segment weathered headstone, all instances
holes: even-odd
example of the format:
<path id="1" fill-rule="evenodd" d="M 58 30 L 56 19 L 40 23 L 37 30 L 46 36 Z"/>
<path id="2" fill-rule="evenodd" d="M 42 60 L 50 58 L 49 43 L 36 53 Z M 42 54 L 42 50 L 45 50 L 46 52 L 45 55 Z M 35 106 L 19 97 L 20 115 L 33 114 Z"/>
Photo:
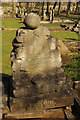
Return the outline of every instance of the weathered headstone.
<path id="1" fill-rule="evenodd" d="M 11 55 L 11 59 L 13 74 L 12 78 L 14 83 L 13 85 L 14 87 L 13 93 L 14 95 L 15 96 L 10 98 L 10 104 L 11 112 L 18 111 L 22 112 L 27 111 L 36 110 L 40 111 L 41 110 L 45 110 L 50 108 L 54 108 L 58 107 L 65 106 L 73 104 L 73 95 L 71 89 L 68 84 L 66 80 L 66 78 L 64 74 L 64 70 L 61 67 L 62 63 L 61 62 L 61 55 L 58 49 L 58 40 L 50 35 L 50 31 L 44 26 L 39 26 L 40 22 L 40 19 L 38 15 L 33 13 L 31 13 L 27 15 L 25 19 L 25 23 L 26 27 L 25 28 L 21 28 L 17 30 L 16 37 L 13 41 L 13 49 Z"/>

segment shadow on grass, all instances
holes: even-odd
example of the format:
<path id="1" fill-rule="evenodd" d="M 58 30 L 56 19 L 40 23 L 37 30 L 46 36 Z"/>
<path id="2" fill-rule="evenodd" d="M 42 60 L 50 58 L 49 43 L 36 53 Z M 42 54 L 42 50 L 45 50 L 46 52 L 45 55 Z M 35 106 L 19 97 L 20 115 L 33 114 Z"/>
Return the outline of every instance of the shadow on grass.
<path id="1" fill-rule="evenodd" d="M 18 23 L 23 23 L 24 25 L 24 22 L 20 22 Z"/>
<path id="2" fill-rule="evenodd" d="M 78 17 L 74 17 L 76 16 L 71 14 L 67 17 L 65 13 L 63 13 L 59 15 L 58 15 L 56 12 L 55 17 L 58 17 L 71 20 L 79 20 L 79 18 Z"/>
<path id="3" fill-rule="evenodd" d="M 74 41 L 78 41 L 78 39 L 72 38 L 65 38 L 65 39 Z"/>

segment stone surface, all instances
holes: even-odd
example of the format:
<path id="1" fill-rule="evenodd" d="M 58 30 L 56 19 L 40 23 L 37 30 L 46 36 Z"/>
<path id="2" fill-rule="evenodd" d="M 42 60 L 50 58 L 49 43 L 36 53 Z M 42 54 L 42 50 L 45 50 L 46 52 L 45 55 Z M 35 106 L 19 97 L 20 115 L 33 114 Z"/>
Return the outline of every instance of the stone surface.
<path id="1" fill-rule="evenodd" d="M 40 19 L 39 15 L 33 13 L 29 13 L 25 18 L 25 22 L 26 26 L 29 26 L 31 28 L 37 28 L 40 24 Z"/>
<path id="2" fill-rule="evenodd" d="M 71 105 L 75 104 L 74 103 L 74 99 L 72 98 L 75 98 L 71 95 L 70 97 L 69 93 L 67 96 L 62 97 L 57 95 L 57 97 L 53 97 L 55 96 L 53 94 L 47 94 L 45 95 L 40 95 L 36 97 L 37 96 L 31 97 L 27 97 L 17 98 L 14 100 L 15 99 L 11 99 L 11 111 L 14 112 L 23 111 L 24 112 L 28 111 L 27 112 L 33 111 L 37 111 L 46 110 L 54 108 L 59 108 Z M 27 100 L 27 104 L 26 102 Z M 19 107 L 19 111 L 18 109 Z M 52 95 L 52 98 L 51 96 Z"/>
<path id="3" fill-rule="evenodd" d="M 58 48 L 60 52 L 62 55 L 70 53 L 70 51 L 69 50 L 61 40 L 58 40 Z"/>
<path id="4" fill-rule="evenodd" d="M 14 48 L 16 46 L 15 43 L 16 43 L 18 48 L 12 52 L 12 54 L 16 54 L 16 58 L 15 60 L 15 55 L 12 55 L 11 59 L 14 59 L 14 62 L 12 67 L 13 69 L 13 71 L 17 71 L 19 69 L 23 71 L 27 71 L 29 73 L 30 71 L 30 74 L 35 74 L 35 76 L 37 72 L 41 72 L 46 70 L 51 69 L 54 67 L 61 67 L 61 58 L 59 50 L 57 48 L 57 40 L 56 38 L 52 38 L 50 35 L 50 31 L 45 27 L 43 26 L 38 27 L 37 29 L 33 30 L 29 30 L 25 29 L 25 30 L 19 29 L 17 33 L 18 33 L 16 38 L 17 39 L 13 40 L 13 44 Z M 49 43 L 49 47 L 48 45 Z M 17 63 L 17 67 L 16 65 Z"/>
<path id="5" fill-rule="evenodd" d="M 13 98 L 10 93 L 10 97 L 11 95 L 10 103 L 11 111 L 15 111 L 14 112 L 18 110 L 18 106 L 21 111 L 33 110 L 45 110 L 51 108 L 59 107 L 69 105 L 72 103 L 73 103 L 73 96 L 71 88 L 69 87 L 64 74 L 64 70 L 61 67 L 62 63 L 61 62 L 61 55 L 59 50 L 58 49 L 58 40 L 50 35 L 50 31 L 44 26 L 37 26 L 37 28 L 33 29 L 25 28 L 21 28 L 17 30 L 16 36 L 12 43 L 13 47 L 13 49 L 11 53 L 11 62 L 13 73 L 12 77 L 13 83 Z M 67 103 L 67 100 L 66 95 L 68 98 L 72 98 L 70 102 L 68 101 Z M 63 102 L 61 102 L 59 100 L 60 98 Z"/>

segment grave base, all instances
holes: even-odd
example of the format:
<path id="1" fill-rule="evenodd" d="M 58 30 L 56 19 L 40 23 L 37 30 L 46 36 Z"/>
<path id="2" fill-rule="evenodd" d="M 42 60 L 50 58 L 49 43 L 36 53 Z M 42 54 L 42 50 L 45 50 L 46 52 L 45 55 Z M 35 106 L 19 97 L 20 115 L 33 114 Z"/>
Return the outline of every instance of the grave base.
<path id="1" fill-rule="evenodd" d="M 20 119 L 36 119 L 34 118 L 39 119 L 39 118 L 41 119 L 45 118 L 43 119 L 48 118 L 55 118 L 53 119 L 60 118 L 65 118 L 64 113 L 62 109 L 50 109 L 52 110 L 38 111 L 24 112 L 25 113 L 19 112 L 13 113 L 15 112 L 11 113 L 7 113 L 5 116 L 5 118 L 6 120 L 10 120 L 15 119 L 13 120 Z"/>
<path id="2" fill-rule="evenodd" d="M 23 112 L 28 112 L 34 110 L 32 111 L 38 110 L 39 111 L 44 110 L 42 111 L 49 109 L 57 108 L 61 107 L 70 106 L 74 104 L 74 96 L 73 95 L 69 96 L 71 95 L 68 96 L 60 97 L 61 96 L 57 97 L 53 97 L 53 95 L 45 95 L 47 96 L 44 96 L 40 97 L 42 96 L 34 97 L 36 96 L 29 98 L 30 97 L 16 98 L 15 101 L 12 97 L 11 102 L 12 102 L 10 106 L 11 107 L 11 111 L 14 112 L 20 111 Z"/>

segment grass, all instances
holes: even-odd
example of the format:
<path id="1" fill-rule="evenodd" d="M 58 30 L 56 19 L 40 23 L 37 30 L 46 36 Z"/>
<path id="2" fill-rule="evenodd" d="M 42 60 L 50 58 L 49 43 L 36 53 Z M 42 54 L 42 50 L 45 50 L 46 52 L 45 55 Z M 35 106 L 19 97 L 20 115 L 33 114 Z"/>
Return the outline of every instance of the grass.
<path id="1" fill-rule="evenodd" d="M 79 75 L 80 67 L 80 55 L 78 54 L 74 54 L 73 59 L 74 57 L 74 61 L 69 64 L 68 64 L 64 67 L 65 71 L 65 75 L 68 77 L 71 77 L 73 81 L 80 81 L 80 73 Z"/>
<path id="2" fill-rule="evenodd" d="M 63 21 L 63 24 L 72 25 L 73 25 L 77 22 L 66 22 L 64 23 Z"/>
<path id="3" fill-rule="evenodd" d="M 4 26 L 4 28 L 18 28 L 26 26 L 21 22 L 22 21 L 18 18 L 4 18 L 2 21 L 2 26 Z"/>
<path id="4" fill-rule="evenodd" d="M 40 24 L 40 25 L 48 27 L 48 28 L 53 27 L 60 27 L 60 23 L 55 23 L 51 24 L 53 23 L 49 23 L 47 24 Z"/>
<path id="5" fill-rule="evenodd" d="M 10 55 L 12 48 L 12 40 L 14 39 L 15 35 L 16 32 L 14 31 L 2 31 L 2 72 L 5 74 L 11 75 L 12 73 L 11 68 L 11 64 Z"/>
<path id="6" fill-rule="evenodd" d="M 75 41 L 79 40 L 78 35 L 77 33 L 69 31 L 60 31 L 56 32 L 51 32 L 51 35 L 54 37 L 60 39 L 58 40 L 67 41 Z"/>

